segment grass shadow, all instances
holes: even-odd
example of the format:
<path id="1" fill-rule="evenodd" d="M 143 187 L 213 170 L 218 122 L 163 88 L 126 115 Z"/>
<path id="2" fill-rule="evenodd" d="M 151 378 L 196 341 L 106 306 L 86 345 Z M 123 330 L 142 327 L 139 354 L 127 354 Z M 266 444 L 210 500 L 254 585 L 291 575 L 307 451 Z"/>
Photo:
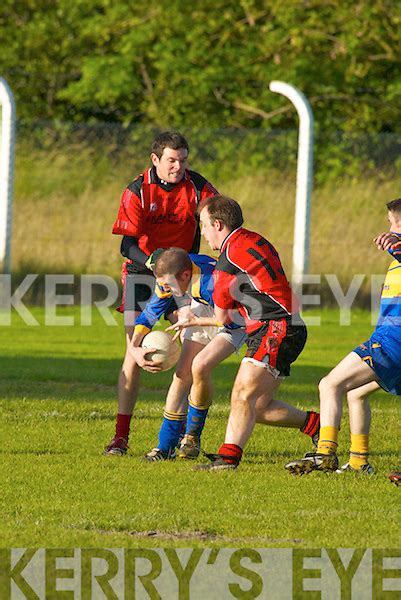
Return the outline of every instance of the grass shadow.
<path id="1" fill-rule="evenodd" d="M 111 359 L 77 358 L 69 356 L 58 357 L 46 355 L 39 356 L 20 355 L 16 356 L 0 356 L 0 372 L 2 376 L 0 383 L 0 396 L 4 398 L 47 399 L 51 397 L 57 399 L 83 400 L 108 399 L 115 397 L 117 379 L 121 363 L 119 359 Z M 311 394 L 304 391 L 304 385 L 317 385 L 318 381 L 329 369 L 317 366 L 300 366 L 293 369 L 293 377 L 286 380 L 276 396 L 294 404 L 316 402 L 316 393 L 312 399 Z M 213 375 L 215 405 L 228 404 L 232 387 L 239 366 L 239 362 L 225 362 L 216 368 Z M 141 392 L 147 395 L 146 403 L 163 403 L 172 378 L 173 370 L 157 374 L 141 373 Z"/>

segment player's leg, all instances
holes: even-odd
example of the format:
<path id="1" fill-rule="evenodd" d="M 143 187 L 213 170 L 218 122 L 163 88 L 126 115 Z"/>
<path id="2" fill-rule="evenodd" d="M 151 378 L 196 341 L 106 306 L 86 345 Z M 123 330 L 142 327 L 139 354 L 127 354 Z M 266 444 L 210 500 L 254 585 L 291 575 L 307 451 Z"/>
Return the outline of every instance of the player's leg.
<path id="1" fill-rule="evenodd" d="M 351 352 L 326 376 L 319 383 L 321 427 L 317 453 L 313 455 L 308 455 L 303 459 L 292 461 L 285 466 L 293 474 L 304 474 L 313 470 L 334 471 L 338 468 L 338 461 L 336 455 L 338 443 L 338 435 L 342 414 L 342 407 L 343 397 L 351 391 L 376 380 L 376 375 L 372 368 L 354 352 Z"/>
<path id="2" fill-rule="evenodd" d="M 354 352 L 351 352 L 326 376 L 319 382 L 319 389 L 321 408 L 321 414 L 322 426 L 328 426 L 339 427 L 342 415 L 342 404 L 343 396 L 350 391 L 370 383 L 376 380 L 376 376 L 372 368 Z"/>
<path id="3" fill-rule="evenodd" d="M 255 407 L 256 413 L 256 423 L 280 427 L 300 428 L 304 424 L 306 413 L 282 401 L 274 399 L 269 396 L 265 393 L 257 399 Z"/>
<path id="4" fill-rule="evenodd" d="M 198 355 L 216 334 L 218 328 L 212 327 L 194 327 L 184 330 L 182 337 L 183 347 L 174 377 L 167 396 L 163 420 L 159 435 L 158 447 L 154 449 L 144 457 L 148 460 L 162 460 L 175 456 L 175 450 L 181 434 L 188 408 L 188 394 L 192 381 L 192 374 L 191 369 L 194 358 Z M 210 307 L 193 300 L 190 309 L 197 316 L 212 316 L 213 312 Z M 175 315 L 169 315 L 169 320 L 173 323 Z"/>
<path id="5" fill-rule="evenodd" d="M 244 337 L 242 333 L 240 335 L 241 340 L 237 340 L 236 333 L 226 335 L 227 329 L 218 333 L 198 356 L 194 359 L 192 367 L 193 382 L 191 389 L 191 402 L 196 407 L 208 407 L 211 405 L 213 392 L 212 373 L 215 367 L 235 352 L 242 343 Z"/>
<path id="6" fill-rule="evenodd" d="M 275 377 L 260 363 L 242 361 L 234 383 L 231 398 L 231 407 L 224 442 L 220 447 L 217 454 L 208 455 L 212 463 L 197 467 L 201 470 L 223 469 L 236 468 L 241 460 L 244 448 L 253 430 L 256 420 L 256 400 L 264 394 L 268 394 L 272 398 L 280 385 L 281 379 Z"/>
<path id="7" fill-rule="evenodd" d="M 158 445 L 145 455 L 145 459 L 151 461 L 165 460 L 175 458 L 175 452 L 180 436 L 183 424 L 186 420 L 188 400 L 187 402 L 188 394 L 192 381 L 191 367 L 194 357 L 203 350 L 204 346 L 203 344 L 188 339 L 184 339 L 182 348 L 179 360 L 177 364 L 173 379 L 168 391 L 163 416 L 163 421 L 159 432 L 158 441 Z"/>
<path id="8" fill-rule="evenodd" d="M 272 426 L 294 428 L 298 429 L 303 433 L 311 438 L 316 446 L 318 440 L 320 427 L 320 415 L 314 411 L 304 411 L 282 401 L 271 398 L 265 393 L 261 397 L 257 399 L 256 406 L 256 423 Z"/>
<path id="9" fill-rule="evenodd" d="M 114 437 L 103 452 L 108 455 L 125 455 L 127 451 L 131 420 L 134 407 L 137 399 L 139 384 L 140 369 L 129 352 L 128 348 L 133 334 L 134 326 L 125 326 L 126 347 L 124 359 L 119 374 L 117 387 L 118 403 L 115 432 Z M 135 312 L 132 317 L 134 321 L 136 317 L 141 313 Z"/>
<path id="10" fill-rule="evenodd" d="M 118 412 L 122 414 L 132 414 L 137 399 L 140 368 L 138 366 L 128 350 L 132 337 L 134 329 L 134 326 L 125 326 L 126 347 L 125 354 L 118 380 Z M 133 320 L 141 313 L 137 312 L 134 315 Z"/>
<path id="11" fill-rule="evenodd" d="M 265 398 L 273 398 L 273 396 L 280 386 L 282 379 L 276 378 L 267 370 L 260 366 L 250 362 L 242 362 L 235 381 L 231 397 L 231 408 L 225 436 L 225 444 L 235 444 L 243 449 L 249 438 L 256 422 L 257 413 L 256 406 L 257 401 L 263 394 Z"/>
<path id="12" fill-rule="evenodd" d="M 236 348 L 231 337 L 218 333 L 202 350 L 194 359 L 192 365 L 192 373 L 193 381 L 189 398 L 189 405 L 187 421 L 186 432 L 179 449 L 178 456 L 181 458 L 187 458 L 192 459 L 198 457 L 200 450 L 200 442 L 208 411 L 212 401 L 213 386 L 212 385 L 212 372 L 215 367 L 234 352 Z"/>
<path id="13" fill-rule="evenodd" d="M 124 263 L 122 280 L 123 286 L 123 300 L 121 308 L 124 315 L 125 335 L 126 343 L 124 360 L 119 373 L 117 388 L 118 400 L 115 435 L 103 453 L 107 455 L 117 455 L 121 456 L 127 453 L 129 435 L 132 414 L 137 400 L 139 385 L 140 369 L 128 350 L 133 334 L 135 322 L 153 291 L 155 281 L 153 277 L 148 278 L 147 284 L 142 275 L 140 284 L 138 280 L 138 275 L 126 272 L 126 266 Z"/>
<path id="14" fill-rule="evenodd" d="M 343 400 L 344 396 L 349 392 L 355 389 L 370 383 L 376 381 L 376 375 L 372 368 L 354 352 L 351 352 L 326 376 L 320 381 L 319 385 L 321 424 L 321 429 L 318 447 L 318 452 L 325 454 L 335 453 L 338 445 L 338 433 L 342 416 Z"/>
<path id="15" fill-rule="evenodd" d="M 371 412 L 368 397 L 374 392 L 380 389 L 379 384 L 375 381 L 351 390 L 347 394 L 347 400 L 349 411 L 350 428 L 351 434 L 359 435 L 357 434 L 369 434 L 371 421 Z"/>
<path id="16" fill-rule="evenodd" d="M 263 395 L 270 402 L 281 383 L 283 378 L 290 374 L 290 366 L 300 354 L 305 344 L 307 335 L 305 325 L 300 321 L 295 324 L 286 319 L 268 321 L 257 330 L 249 335 L 246 341 L 248 348 L 247 355 L 242 361 L 232 389 L 230 414 L 226 431 L 225 441 L 216 455 L 208 455 L 213 464 L 198 466 L 201 470 L 228 468 L 235 468 L 239 463 L 242 457 L 243 449 L 253 430 L 256 420 L 256 403 Z"/>
<path id="17" fill-rule="evenodd" d="M 349 461 L 337 471 L 341 473 L 347 471 L 359 471 L 369 474 L 375 472 L 369 463 L 369 437 L 371 418 L 371 414 L 368 396 L 381 388 L 375 380 L 367 384 L 351 390 L 347 394 L 347 400 L 349 409 L 350 429 L 350 438 L 351 444 Z"/>

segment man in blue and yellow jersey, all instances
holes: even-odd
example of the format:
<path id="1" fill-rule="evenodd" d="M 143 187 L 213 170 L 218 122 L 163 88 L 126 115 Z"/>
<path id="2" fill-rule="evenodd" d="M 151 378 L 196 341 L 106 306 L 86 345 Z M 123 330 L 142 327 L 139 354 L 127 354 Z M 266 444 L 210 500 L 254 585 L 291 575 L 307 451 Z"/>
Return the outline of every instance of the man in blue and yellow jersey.
<path id="1" fill-rule="evenodd" d="M 303 459 L 292 461 L 285 468 L 294 474 L 305 474 L 314 470 L 343 472 L 350 471 L 370 474 L 374 471 L 368 460 L 369 451 L 370 411 L 368 396 L 380 388 L 395 395 L 401 395 L 401 198 L 387 203 L 388 217 L 390 230 L 377 236 L 374 241 L 379 249 L 389 252 L 393 259 L 388 269 L 382 292 L 379 317 L 376 328 L 370 338 L 347 355 L 319 384 L 321 417 L 320 437 L 316 454 L 307 454 Z M 338 444 L 338 435 L 342 413 L 342 400 L 346 393 L 350 418 L 351 442 L 349 462 L 339 469 L 336 452 Z"/>

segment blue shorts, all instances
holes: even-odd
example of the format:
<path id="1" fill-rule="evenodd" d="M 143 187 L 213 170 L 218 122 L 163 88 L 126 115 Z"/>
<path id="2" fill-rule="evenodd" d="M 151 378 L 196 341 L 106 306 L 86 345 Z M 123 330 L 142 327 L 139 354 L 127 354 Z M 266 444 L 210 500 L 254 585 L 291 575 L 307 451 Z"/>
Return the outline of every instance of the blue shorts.
<path id="1" fill-rule="evenodd" d="M 359 355 L 361 359 L 369 365 L 378 377 L 377 383 L 387 392 L 397 395 L 401 395 L 401 366 L 394 363 L 382 348 L 381 344 L 370 339 L 356 348 L 352 351 Z"/>

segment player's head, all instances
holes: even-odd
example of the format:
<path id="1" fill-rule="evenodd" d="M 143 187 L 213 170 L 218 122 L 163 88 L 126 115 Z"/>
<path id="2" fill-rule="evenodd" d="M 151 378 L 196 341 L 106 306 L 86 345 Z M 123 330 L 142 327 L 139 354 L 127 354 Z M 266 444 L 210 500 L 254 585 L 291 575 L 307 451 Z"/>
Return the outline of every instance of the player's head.
<path id="1" fill-rule="evenodd" d="M 192 263 L 187 252 L 180 248 L 173 247 L 163 251 L 156 260 L 153 270 L 159 283 L 168 290 L 171 290 L 174 295 L 179 296 L 183 295 L 188 289 L 192 274 Z"/>
<path id="2" fill-rule="evenodd" d="M 198 208 L 198 212 L 202 230 L 202 234 L 212 250 L 219 250 L 222 243 L 229 233 L 243 224 L 243 217 L 240 205 L 234 200 L 228 197 L 220 195 L 217 195 L 206 199 L 201 202 Z"/>
<path id="3" fill-rule="evenodd" d="M 390 225 L 390 231 L 397 233 L 401 233 L 401 198 L 398 198 L 387 203 L 388 216 L 388 220 Z"/>
<path id="4" fill-rule="evenodd" d="M 166 131 L 161 133 L 154 139 L 151 151 L 151 160 L 156 169 L 157 174 L 159 178 L 168 183 L 178 183 L 183 178 L 187 162 L 189 151 L 189 146 L 187 141 L 184 136 L 177 132 Z"/>

